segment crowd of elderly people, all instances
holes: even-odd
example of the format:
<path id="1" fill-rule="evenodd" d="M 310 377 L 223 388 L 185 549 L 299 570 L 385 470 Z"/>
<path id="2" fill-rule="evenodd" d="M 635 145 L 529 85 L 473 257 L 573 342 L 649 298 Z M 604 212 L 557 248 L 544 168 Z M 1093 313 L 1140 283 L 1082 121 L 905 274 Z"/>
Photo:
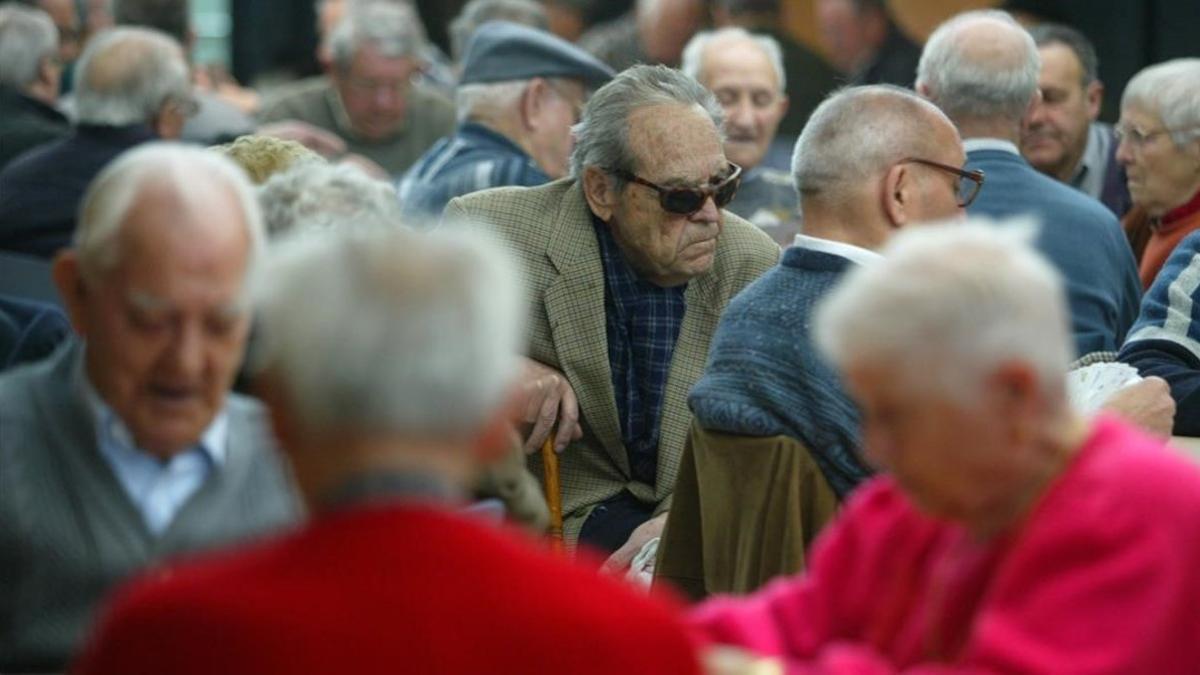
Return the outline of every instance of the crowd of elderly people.
<path id="1" fill-rule="evenodd" d="M 111 6 L 33 0 L 0 4 L 0 673 L 330 673 L 1192 673 L 1200 658 L 1200 470 L 1186 451 L 1200 423 L 1200 59 L 1151 64 L 1126 83 L 1116 124 L 1101 123 L 1098 55 L 1086 36 L 1066 24 L 1022 25 L 1002 10 L 974 10 L 946 18 L 920 47 L 907 38 L 882 1 L 819 0 L 831 65 L 778 28 L 784 3 L 760 0 L 641 0 L 624 16 L 579 35 L 585 2 L 470 0 L 452 27 L 452 59 L 434 46 L 408 0 L 318 1 L 321 75 L 264 91 L 199 82 L 191 58 L 187 0 L 114 0 Z"/>

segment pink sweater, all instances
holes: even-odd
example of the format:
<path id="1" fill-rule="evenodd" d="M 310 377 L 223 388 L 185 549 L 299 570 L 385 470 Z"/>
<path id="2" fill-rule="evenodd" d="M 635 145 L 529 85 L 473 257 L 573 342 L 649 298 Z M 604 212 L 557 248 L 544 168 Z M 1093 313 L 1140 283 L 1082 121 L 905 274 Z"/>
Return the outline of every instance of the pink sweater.
<path id="1" fill-rule="evenodd" d="M 960 525 L 933 520 L 919 512 L 889 478 L 878 478 L 857 491 L 843 515 L 816 544 L 808 576 L 777 581 L 749 598 L 718 598 L 701 605 L 689 618 L 703 642 L 735 645 L 785 659 L 789 673 L 922 673 L 1168 674 L 1200 672 L 1200 470 L 1151 439 L 1113 419 L 1101 417 L 1077 457 L 1048 490 L 1022 527 L 990 542 L 974 542 Z"/>

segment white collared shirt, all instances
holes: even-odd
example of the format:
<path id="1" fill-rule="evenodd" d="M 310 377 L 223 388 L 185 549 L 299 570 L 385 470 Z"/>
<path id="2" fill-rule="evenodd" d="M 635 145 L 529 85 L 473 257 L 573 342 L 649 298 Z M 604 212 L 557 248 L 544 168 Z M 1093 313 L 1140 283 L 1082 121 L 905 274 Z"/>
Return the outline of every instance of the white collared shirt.
<path id="1" fill-rule="evenodd" d="M 84 377 L 83 386 L 86 400 L 94 416 L 98 448 L 149 529 L 156 536 L 161 535 L 171 524 L 180 510 L 203 485 L 213 471 L 224 464 L 227 452 L 228 432 L 228 416 L 224 411 L 217 415 L 196 444 L 164 461 L 137 447 L 129 430 Z"/>
<path id="2" fill-rule="evenodd" d="M 1020 156 L 1020 152 L 1017 146 L 1012 142 L 1007 140 L 996 138 L 970 138 L 963 141 L 964 151 L 968 153 L 980 150 L 992 150 L 1008 152 L 1015 155 Z"/>
<path id="3" fill-rule="evenodd" d="M 806 249 L 830 254 L 845 258 L 859 265 L 870 265 L 883 257 L 874 251 L 843 242 L 819 238 L 797 233 L 793 245 Z"/>

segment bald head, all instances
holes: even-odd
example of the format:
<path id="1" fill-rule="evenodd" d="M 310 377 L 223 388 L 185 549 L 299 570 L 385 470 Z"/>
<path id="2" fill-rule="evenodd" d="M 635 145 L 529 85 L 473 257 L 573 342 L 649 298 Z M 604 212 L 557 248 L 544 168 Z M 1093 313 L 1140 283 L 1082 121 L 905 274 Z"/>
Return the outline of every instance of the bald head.
<path id="1" fill-rule="evenodd" d="M 917 89 L 935 103 L 959 126 L 976 122 L 997 123 L 1018 127 L 1037 91 L 1040 57 L 1032 37 L 1007 13 L 995 9 L 959 14 L 937 28 L 926 44 L 918 66 Z"/>
<path id="2" fill-rule="evenodd" d="M 142 28 L 115 28 L 92 39 L 80 60 L 75 88 L 78 123 L 117 126 L 154 122 L 167 104 L 190 101 L 191 91 L 187 66 L 182 49 L 175 40 L 158 31 Z"/>

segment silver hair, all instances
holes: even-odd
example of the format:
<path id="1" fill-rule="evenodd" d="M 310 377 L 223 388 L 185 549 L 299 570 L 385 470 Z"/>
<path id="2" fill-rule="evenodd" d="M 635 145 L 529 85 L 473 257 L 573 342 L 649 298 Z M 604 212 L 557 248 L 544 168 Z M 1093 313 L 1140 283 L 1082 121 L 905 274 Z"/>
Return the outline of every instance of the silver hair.
<path id="1" fill-rule="evenodd" d="M 458 63 L 465 54 L 466 45 L 476 29 L 486 22 L 500 20 L 517 23 L 543 30 L 548 30 L 549 24 L 546 11 L 541 3 L 530 0 L 470 0 L 450 24 L 448 28 L 452 59 Z"/>
<path id="2" fill-rule="evenodd" d="M 571 157 L 571 176 L 581 178 L 585 167 L 595 166 L 609 173 L 620 170 L 636 173 L 638 169 L 636 157 L 629 143 L 628 127 L 631 114 L 641 108 L 659 105 L 700 106 L 709 117 L 719 132 L 723 129 L 724 112 L 713 95 L 693 78 L 666 66 L 636 65 L 621 72 L 595 92 L 584 109 L 582 120 L 572 128 L 575 143 Z M 611 176 L 615 186 L 619 189 L 625 183 L 618 176 Z"/>
<path id="3" fill-rule="evenodd" d="M 703 83 L 703 58 L 707 47 L 715 41 L 737 38 L 747 40 L 759 47 L 766 55 L 776 73 L 780 92 L 786 91 L 786 73 L 783 62 L 782 50 L 777 40 L 767 35 L 752 34 L 743 28 L 734 26 L 722 28 L 714 31 L 701 31 L 692 37 L 683 50 L 680 69 L 686 74 Z"/>
<path id="4" fill-rule="evenodd" d="M 952 119 L 1001 119 L 1017 123 L 1023 118 L 1036 92 L 1041 63 L 1040 56 L 1032 36 L 1006 12 L 998 10 L 979 10 L 961 13 L 941 24 L 927 40 L 918 64 L 917 88 L 926 87 L 932 100 Z M 962 35 L 963 29 L 981 22 L 999 23 L 1011 28 L 1013 37 L 1020 42 L 1020 49 L 1004 52 L 982 50 L 977 54 L 971 54 Z"/>
<path id="5" fill-rule="evenodd" d="M 1128 82 L 1122 96 L 1121 107 L 1135 106 L 1158 116 L 1166 129 L 1170 130 L 1171 140 L 1180 147 L 1200 138 L 1200 58 L 1180 58 L 1147 67 L 1140 71 Z"/>
<path id="6" fill-rule="evenodd" d="M 477 231 L 446 229 L 422 234 L 400 229 L 351 228 L 302 233 L 273 246 L 257 297 L 262 341 L 254 366 L 279 378 L 294 415 L 308 433 L 354 433 L 426 439 L 459 439 L 478 434 L 503 403 L 515 375 L 521 342 L 523 307 L 516 265 L 505 248 Z"/>
<path id="7" fill-rule="evenodd" d="M 399 204 L 395 190 L 391 184 L 371 178 L 355 166 L 333 165 L 317 162 L 307 162 L 273 176 L 258 189 L 258 198 L 263 211 L 268 236 L 274 239 L 290 231 L 337 228 L 353 225 L 396 224 L 399 220 Z"/>
<path id="8" fill-rule="evenodd" d="M 986 377 L 1005 361 L 1027 362 L 1038 374 L 1044 394 L 1062 397 L 1065 377 L 1074 349 L 1063 282 L 1054 267 L 1031 247 L 1035 228 L 1030 220 L 998 222 L 975 218 L 965 223 L 903 229 L 883 249 L 884 260 L 852 271 L 818 306 L 813 323 L 817 347 L 841 370 L 858 365 L 893 367 L 905 387 L 953 400 L 970 401 L 981 393 Z"/>
<path id="9" fill-rule="evenodd" d="M 853 197 L 870 178 L 907 157 L 928 156 L 934 145 L 931 134 L 937 119 L 950 128 L 954 126 L 942 111 L 910 90 L 890 85 L 869 85 L 844 88 L 831 94 L 814 110 L 795 145 L 792 160 L 792 175 L 795 186 L 802 200 L 815 199 L 831 204 Z"/>
<path id="10" fill-rule="evenodd" d="M 90 185 L 83 199 L 74 236 L 74 244 L 83 274 L 91 280 L 106 274 L 120 264 L 120 232 L 130 210 L 147 184 L 165 182 L 176 192 L 185 193 L 201 181 L 222 183 L 233 192 L 243 214 L 250 243 L 248 266 L 251 273 L 264 246 L 265 239 L 260 209 L 252 186 L 243 170 L 221 154 L 201 148 L 176 143 L 155 141 L 140 145 L 122 154 L 105 168 Z"/>
<path id="11" fill-rule="evenodd" d="M 23 91 L 38 80 L 40 69 L 46 58 L 55 58 L 58 43 L 57 30 L 51 18 L 46 13 L 34 8 L 8 4 L 0 6 L 0 85 Z"/>
<path id="12" fill-rule="evenodd" d="M 412 57 L 417 58 L 422 54 L 426 44 L 426 36 L 424 28 L 417 13 L 409 4 L 378 0 L 372 2 L 352 3 L 329 37 L 329 44 L 334 65 L 343 71 L 349 69 L 355 56 L 364 45 L 370 44 L 384 56 L 390 58 Z"/>
<path id="13" fill-rule="evenodd" d="M 492 83 L 476 83 L 461 85 L 455 90 L 455 105 L 457 117 L 460 122 L 475 119 L 514 107 L 531 80 L 512 80 Z"/>
<path id="14" fill-rule="evenodd" d="M 78 123 L 112 126 L 121 126 L 152 121 L 167 101 L 191 99 L 191 89 L 188 67 L 181 47 L 175 40 L 157 30 L 133 27 L 118 27 L 106 31 L 91 39 L 77 64 L 75 86 L 76 119 Z"/>

